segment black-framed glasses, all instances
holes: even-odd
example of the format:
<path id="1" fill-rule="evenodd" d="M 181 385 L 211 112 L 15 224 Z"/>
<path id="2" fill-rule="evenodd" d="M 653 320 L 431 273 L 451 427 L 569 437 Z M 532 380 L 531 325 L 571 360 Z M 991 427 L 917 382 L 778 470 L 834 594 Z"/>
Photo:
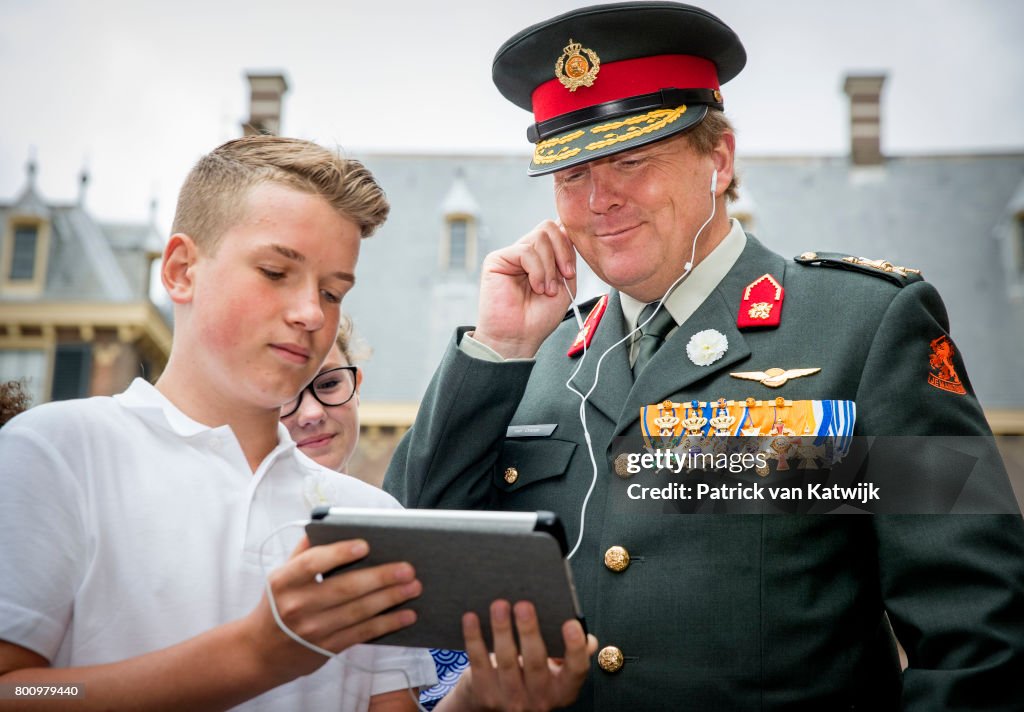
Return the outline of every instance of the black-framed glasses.
<path id="1" fill-rule="evenodd" d="M 295 399 L 283 405 L 281 418 L 285 418 L 295 413 L 301 404 L 302 399 L 307 391 L 323 406 L 339 406 L 348 402 L 356 394 L 358 366 L 349 365 L 335 368 L 324 371 L 317 375 L 312 382 L 303 389 Z"/>

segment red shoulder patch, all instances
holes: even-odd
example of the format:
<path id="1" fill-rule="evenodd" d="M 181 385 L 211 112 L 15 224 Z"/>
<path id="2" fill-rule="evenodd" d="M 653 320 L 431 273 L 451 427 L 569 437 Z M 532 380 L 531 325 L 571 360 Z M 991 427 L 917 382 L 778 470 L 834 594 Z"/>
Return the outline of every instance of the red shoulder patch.
<path id="1" fill-rule="evenodd" d="M 933 386 L 942 390 L 958 394 L 965 394 L 966 390 L 959 378 L 953 362 L 955 351 L 951 341 L 947 336 L 943 335 L 930 342 L 932 353 L 928 360 L 931 371 L 928 376 L 928 383 Z"/>
<path id="2" fill-rule="evenodd" d="M 751 328 L 779 327 L 784 297 L 784 289 L 771 274 L 766 273 L 753 282 L 744 289 L 737 317 L 737 327 L 741 329 Z"/>

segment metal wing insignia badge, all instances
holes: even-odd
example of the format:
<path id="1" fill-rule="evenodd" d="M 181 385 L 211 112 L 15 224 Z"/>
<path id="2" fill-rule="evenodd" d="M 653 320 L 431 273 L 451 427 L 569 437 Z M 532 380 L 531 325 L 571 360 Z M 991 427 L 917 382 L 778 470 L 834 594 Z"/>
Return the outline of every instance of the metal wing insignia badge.
<path id="1" fill-rule="evenodd" d="M 771 368 L 765 371 L 735 372 L 730 374 L 730 376 L 745 380 L 759 381 L 762 385 L 772 388 L 778 388 L 785 384 L 788 380 L 810 375 L 814 374 L 822 370 L 819 366 L 812 368 L 799 368 L 786 370 L 779 368 Z"/>

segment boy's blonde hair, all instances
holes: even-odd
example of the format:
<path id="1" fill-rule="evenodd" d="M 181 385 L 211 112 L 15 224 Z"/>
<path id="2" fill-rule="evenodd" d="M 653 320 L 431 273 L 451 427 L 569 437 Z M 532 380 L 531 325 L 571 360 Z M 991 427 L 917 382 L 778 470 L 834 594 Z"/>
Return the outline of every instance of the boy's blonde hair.
<path id="1" fill-rule="evenodd" d="M 357 224 L 363 237 L 368 237 L 386 220 L 390 207 L 385 194 L 368 169 L 359 161 L 342 157 L 336 152 L 305 140 L 265 135 L 257 135 L 233 140 L 223 144 L 201 158 L 189 173 L 180 191 L 172 231 L 189 235 L 202 250 L 214 251 L 223 233 L 243 219 L 248 191 L 256 185 L 271 182 L 324 198 L 341 215 Z"/>

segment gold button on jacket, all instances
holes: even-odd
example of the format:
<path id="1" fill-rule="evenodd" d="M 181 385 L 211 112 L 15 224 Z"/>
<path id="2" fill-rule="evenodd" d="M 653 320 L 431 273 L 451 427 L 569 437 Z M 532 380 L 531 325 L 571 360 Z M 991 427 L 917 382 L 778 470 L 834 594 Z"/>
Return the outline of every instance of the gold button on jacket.
<path id="1" fill-rule="evenodd" d="M 629 479 L 632 475 L 628 469 L 628 453 L 622 453 L 617 456 L 614 461 L 614 470 L 616 475 L 623 479 Z"/>
<path id="2" fill-rule="evenodd" d="M 630 556 L 627 550 L 621 546 L 612 546 L 604 553 L 604 563 L 607 568 L 614 572 L 621 572 L 628 568 L 630 564 Z"/>
<path id="3" fill-rule="evenodd" d="M 600 651 L 598 655 L 598 665 L 604 671 L 610 673 L 618 672 L 624 666 L 624 657 L 622 651 L 618 648 L 614 646 L 607 646 Z"/>
<path id="4" fill-rule="evenodd" d="M 508 467 L 504 473 L 504 480 L 509 484 L 514 484 L 518 479 L 519 474 L 517 469 L 514 467 Z"/>

